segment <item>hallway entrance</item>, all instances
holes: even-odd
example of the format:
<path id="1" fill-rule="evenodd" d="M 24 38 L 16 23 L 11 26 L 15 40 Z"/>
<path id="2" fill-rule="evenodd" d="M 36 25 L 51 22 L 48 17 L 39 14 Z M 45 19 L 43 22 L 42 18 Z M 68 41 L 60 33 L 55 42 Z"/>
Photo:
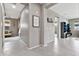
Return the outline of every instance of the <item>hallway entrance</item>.
<path id="1" fill-rule="evenodd" d="M 20 26 L 19 27 L 20 21 L 20 19 L 9 18 L 5 18 L 4 23 L 4 37 L 6 38 L 19 36 L 19 32 Z"/>
<path id="2" fill-rule="evenodd" d="M 12 48 L 13 44 L 16 44 L 16 43 L 14 43 L 14 41 L 19 41 L 21 39 L 20 34 L 22 33 L 20 32 L 21 31 L 21 22 L 20 22 L 22 19 L 21 19 L 21 14 L 24 8 L 24 5 L 19 3 L 2 3 L 2 6 L 1 6 L 3 8 L 2 10 L 3 10 L 3 22 L 2 22 L 3 28 L 2 28 L 2 31 L 3 33 L 2 33 L 2 37 L 4 38 L 2 39 L 2 49 L 3 49 L 3 51 L 5 51 L 5 49 L 9 49 L 9 48 L 11 46 Z M 19 39 L 17 40 L 17 39 Z M 13 41 L 13 42 L 12 42 Z M 18 44 L 18 43 L 17 44 Z"/>

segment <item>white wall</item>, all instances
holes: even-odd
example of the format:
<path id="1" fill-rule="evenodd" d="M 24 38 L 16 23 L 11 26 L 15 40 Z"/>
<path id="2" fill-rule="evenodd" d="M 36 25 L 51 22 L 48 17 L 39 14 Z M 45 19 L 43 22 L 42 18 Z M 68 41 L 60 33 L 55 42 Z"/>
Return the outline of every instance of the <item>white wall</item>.
<path id="1" fill-rule="evenodd" d="M 29 4 L 28 7 L 26 5 L 26 9 L 30 10 L 28 12 L 27 14 L 25 10 L 22 12 L 21 19 L 21 34 L 20 35 L 23 41 L 27 44 L 29 48 L 36 46 L 38 46 L 40 43 L 40 27 L 38 28 L 34 28 L 32 25 L 32 15 L 34 15 L 39 16 L 40 19 L 40 6 L 39 4 Z"/>
<path id="2" fill-rule="evenodd" d="M 2 12 L 1 3 L 0 6 L 0 54 L 2 50 L 2 24 L 1 26 L 2 22 L 2 18 L 3 20 L 2 16 Z"/>
<path id="3" fill-rule="evenodd" d="M 39 16 L 39 19 L 40 17 L 40 12 L 41 14 L 40 9 L 40 5 L 39 4 L 35 4 L 31 3 L 30 5 L 29 3 L 29 14 L 30 12 L 29 19 L 30 24 L 29 22 L 30 27 L 29 25 L 30 29 L 29 27 L 30 33 L 29 32 L 30 36 L 29 34 L 30 38 L 29 36 L 30 47 L 39 46 L 40 42 L 40 27 L 36 28 L 35 29 L 32 25 L 32 16 L 34 15 Z M 40 19 L 40 20 L 41 20 L 42 19 Z"/>
<path id="4" fill-rule="evenodd" d="M 21 13 L 23 14 L 21 17 L 22 20 L 21 23 L 24 24 L 24 25 L 21 30 L 22 34 L 21 32 L 21 36 L 22 40 L 28 44 L 28 47 L 31 47 L 29 48 L 39 46 L 40 44 L 44 44 L 42 45 L 47 44 L 53 41 L 54 41 L 55 37 L 54 39 L 55 29 L 54 23 L 48 23 L 47 21 L 47 17 L 49 17 L 53 19 L 54 22 L 56 16 L 60 17 L 62 16 L 60 16 L 56 13 L 48 9 L 47 9 L 44 7 L 38 4 L 31 3 L 30 5 L 29 3 L 29 9 L 28 7 L 29 11 L 29 14 L 24 13 L 26 12 Z M 33 21 L 32 16 L 34 15 L 39 16 L 40 20 L 40 27 L 36 28 L 35 29 L 32 25 L 32 19 Z M 62 18 L 58 19 L 62 21 L 60 21 L 58 22 L 66 21 Z M 60 35 L 60 32 L 57 33 Z M 57 28 L 60 29 L 60 27 Z"/>
<path id="5" fill-rule="evenodd" d="M 41 34 L 42 35 L 43 35 L 45 36 L 41 39 L 44 40 L 43 44 L 45 45 L 53 41 L 54 41 L 55 37 L 54 34 L 55 36 L 55 28 L 54 23 L 48 23 L 47 21 L 47 17 L 49 17 L 53 19 L 54 22 L 56 16 L 60 16 L 58 14 L 50 10 L 43 7 L 42 11 L 43 9 L 42 15 L 43 13 L 43 20 L 44 26 L 43 24 L 44 28 L 42 28 L 43 30 Z"/>
<path id="6" fill-rule="evenodd" d="M 59 17 L 58 22 L 57 29 L 58 39 L 62 39 L 60 38 L 61 32 L 61 27 L 60 23 L 63 22 L 69 23 L 67 22 L 69 21 L 65 18 L 64 18 L 58 14 L 54 12 L 51 10 L 44 8 L 43 11 L 44 9 L 43 13 L 44 12 L 43 16 L 44 18 L 43 17 L 44 27 L 44 45 L 51 42 L 55 40 L 55 27 L 54 23 L 48 23 L 47 21 L 47 17 L 49 17 L 53 19 L 54 22 L 55 18 L 55 17 Z"/>
<path id="7" fill-rule="evenodd" d="M 53 13 L 49 10 L 45 10 L 45 16 L 46 14 L 44 21 L 44 42 L 45 44 L 50 42 L 54 41 L 54 35 L 55 27 L 53 23 L 48 23 L 47 21 L 47 17 L 51 17 L 54 21 L 54 17 L 55 17 Z"/>
<path id="8" fill-rule="evenodd" d="M 27 44 L 28 47 L 29 45 L 29 13 L 28 9 L 29 11 L 29 6 L 26 6 L 26 7 L 23 11 L 21 15 L 21 19 L 20 20 L 21 25 L 20 28 L 21 26 L 20 32 L 20 36 L 23 41 Z"/>

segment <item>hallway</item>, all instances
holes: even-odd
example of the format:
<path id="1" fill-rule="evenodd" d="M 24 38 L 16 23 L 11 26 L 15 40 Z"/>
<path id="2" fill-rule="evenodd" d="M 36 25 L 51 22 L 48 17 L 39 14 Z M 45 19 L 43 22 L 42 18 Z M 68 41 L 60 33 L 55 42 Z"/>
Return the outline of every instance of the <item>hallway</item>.
<path id="1" fill-rule="evenodd" d="M 47 47 L 39 47 L 31 50 L 27 48 L 27 47 L 24 43 L 24 41 L 23 43 L 20 39 L 19 41 L 20 38 L 16 37 L 18 38 L 10 39 L 12 40 L 8 39 L 10 40 L 5 40 L 4 51 L 4 56 L 79 56 L 79 40 L 76 38 L 72 39 L 70 38 L 58 40 L 55 40 L 55 42 L 51 42 Z"/>

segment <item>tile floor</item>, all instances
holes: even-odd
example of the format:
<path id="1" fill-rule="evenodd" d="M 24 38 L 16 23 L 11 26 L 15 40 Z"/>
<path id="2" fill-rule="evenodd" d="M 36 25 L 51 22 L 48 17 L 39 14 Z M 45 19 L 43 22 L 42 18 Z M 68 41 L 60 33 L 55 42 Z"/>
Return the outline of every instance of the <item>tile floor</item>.
<path id="1" fill-rule="evenodd" d="M 40 47 L 30 50 L 27 48 L 26 44 L 23 44 L 25 43 L 20 40 L 19 39 L 19 38 L 14 39 L 16 38 L 12 39 L 7 39 L 5 40 L 4 51 L 3 50 L 4 53 L 0 55 L 9 56 L 79 56 L 79 39 L 77 38 L 72 38 L 74 39 L 70 38 L 58 40 L 56 38 L 55 42 L 51 42 L 47 47 Z"/>

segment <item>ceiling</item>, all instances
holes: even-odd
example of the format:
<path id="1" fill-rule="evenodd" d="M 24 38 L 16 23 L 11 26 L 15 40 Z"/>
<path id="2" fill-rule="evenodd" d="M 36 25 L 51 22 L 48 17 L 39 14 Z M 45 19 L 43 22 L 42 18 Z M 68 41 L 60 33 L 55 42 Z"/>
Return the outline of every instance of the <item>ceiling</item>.
<path id="1" fill-rule="evenodd" d="M 56 4 L 53 6 L 48 9 L 50 9 L 57 13 L 65 18 L 69 19 L 78 18 L 79 18 L 79 3 L 59 3 L 57 4 Z"/>
<path id="2" fill-rule="evenodd" d="M 20 14 L 20 13 L 27 4 L 28 6 L 28 3 L 4 3 L 5 11 L 6 17 L 11 18 L 19 18 Z M 56 4 L 54 3 L 50 3 L 52 4 L 48 3 L 37 3 L 44 6 L 47 8 L 51 7 L 52 6 Z"/>
<path id="3" fill-rule="evenodd" d="M 50 7 L 55 5 L 57 3 L 39 3 L 42 5 L 47 8 L 51 8 Z"/>
<path id="4" fill-rule="evenodd" d="M 6 3 L 4 4 L 6 16 L 12 18 L 19 18 L 20 14 L 20 13 L 24 7 L 24 5 L 17 3 L 18 4 Z"/>
<path id="5" fill-rule="evenodd" d="M 55 3 L 53 4 L 44 4 L 46 7 L 52 10 L 65 18 L 71 19 L 74 18 L 79 18 L 79 3 L 57 3 L 59 4 Z M 18 18 L 20 14 L 20 13 L 24 7 L 24 6 L 28 4 L 25 3 L 25 4 L 16 3 L 18 4 L 6 3 L 4 4 L 5 8 L 6 16 L 13 18 Z M 16 7 L 13 7 L 14 4 Z"/>

